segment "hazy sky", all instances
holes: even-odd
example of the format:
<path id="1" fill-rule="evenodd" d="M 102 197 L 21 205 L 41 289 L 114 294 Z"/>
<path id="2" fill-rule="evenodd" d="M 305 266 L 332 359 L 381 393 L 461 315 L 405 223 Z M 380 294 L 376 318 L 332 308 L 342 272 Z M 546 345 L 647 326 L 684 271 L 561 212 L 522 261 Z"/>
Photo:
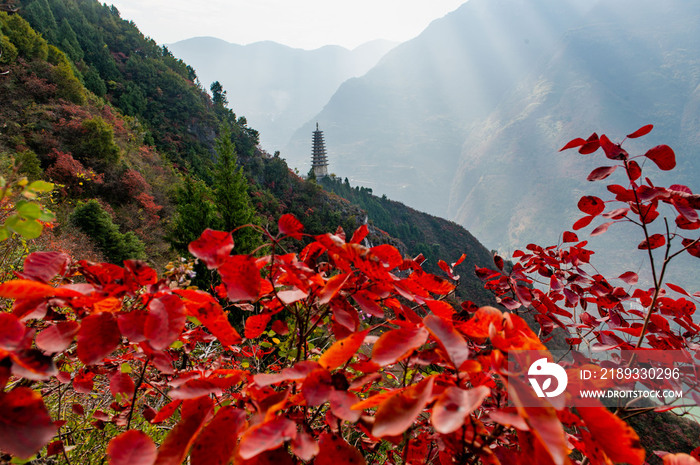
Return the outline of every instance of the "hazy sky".
<path id="1" fill-rule="evenodd" d="M 142 32 L 160 44 L 165 44 L 196 36 L 214 36 L 233 43 L 244 44 L 265 40 L 270 40 L 294 47 L 311 49 L 330 44 L 353 48 L 372 39 L 387 39 L 398 42 L 414 38 L 433 20 L 441 17 L 463 4 L 466 0 L 192 0 L 105 0 L 117 7 L 124 19 L 133 20 Z"/>

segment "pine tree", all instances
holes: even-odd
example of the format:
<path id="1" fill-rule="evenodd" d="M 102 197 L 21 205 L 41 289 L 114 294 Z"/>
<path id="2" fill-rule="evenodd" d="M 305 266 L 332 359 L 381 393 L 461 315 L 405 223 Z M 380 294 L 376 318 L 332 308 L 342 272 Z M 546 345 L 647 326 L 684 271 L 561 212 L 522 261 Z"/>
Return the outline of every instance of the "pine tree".
<path id="1" fill-rule="evenodd" d="M 103 209 L 97 201 L 93 199 L 86 203 L 80 202 L 70 216 L 72 223 L 78 227 L 86 234 L 91 237 L 110 262 L 119 264 L 128 259 L 145 259 L 145 246 L 132 231 L 121 233 L 117 225 L 113 223 L 111 215 Z"/>
<path id="2" fill-rule="evenodd" d="M 248 184 L 241 167 L 237 166 L 237 156 L 234 144 L 231 139 L 231 131 L 228 125 L 224 124 L 221 129 L 219 137 L 216 141 L 215 148 L 218 158 L 212 175 L 214 196 L 221 223 L 224 230 L 231 231 L 238 227 L 248 224 L 255 224 L 259 222 L 255 211 L 251 204 L 247 189 Z M 248 253 L 261 244 L 260 235 L 252 228 L 241 228 L 233 234 L 236 253 Z"/>
<path id="3" fill-rule="evenodd" d="M 169 235 L 169 239 L 174 249 L 187 257 L 189 243 L 197 239 L 206 228 L 218 229 L 221 227 L 220 222 L 213 199 L 213 194 L 210 188 L 200 181 L 188 176 L 178 190 L 177 197 L 177 204 L 173 221 L 173 226 Z"/>

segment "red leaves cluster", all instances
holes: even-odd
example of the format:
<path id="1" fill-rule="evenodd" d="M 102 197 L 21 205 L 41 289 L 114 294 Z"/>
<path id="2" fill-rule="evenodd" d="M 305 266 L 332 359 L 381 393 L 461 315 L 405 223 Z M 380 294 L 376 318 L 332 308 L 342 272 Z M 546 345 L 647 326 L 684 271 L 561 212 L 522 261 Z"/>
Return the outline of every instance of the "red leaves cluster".
<path id="1" fill-rule="evenodd" d="M 675 208 L 678 213 L 676 224 L 680 230 L 694 230 L 700 228 L 699 212 L 700 208 L 700 196 L 694 195 L 688 186 L 673 185 L 668 188 L 654 186 L 647 177 L 643 183 L 639 183 L 642 173 L 642 167 L 633 158 L 647 158 L 663 171 L 675 169 L 676 160 L 674 151 L 666 145 L 660 145 L 652 148 L 643 155 L 632 157 L 618 144 L 614 144 L 604 135 L 598 137 L 595 133 L 587 140 L 577 138 L 566 144 L 560 151 L 578 147 L 580 154 L 590 154 L 602 147 L 607 158 L 621 161 L 618 165 L 604 166 L 594 169 L 588 177 L 588 181 L 598 181 L 608 178 L 619 167 L 625 170 L 630 187 L 613 184 L 608 186 L 608 190 L 615 195 L 615 200 L 626 206 L 605 212 L 605 202 L 594 196 L 585 196 L 579 199 L 578 208 L 587 215 L 575 222 L 572 229 L 576 230 L 586 227 L 599 215 L 612 220 L 596 227 L 590 235 L 595 236 L 606 232 L 611 225 L 620 221 L 636 222 L 645 229 L 659 217 L 658 207 L 660 202 L 668 204 Z M 687 252 L 695 256 L 700 256 L 700 249 L 697 245 L 697 240 L 668 232 L 664 233 L 645 234 L 645 238 L 637 247 L 643 250 L 651 250 L 666 246 L 670 247 L 671 239 L 678 236 Z M 627 138 L 637 138 L 648 134 L 654 125 L 645 125 L 627 136 Z"/>
<path id="2" fill-rule="evenodd" d="M 39 393 L 24 386 L 5 390 L 10 378 L 71 384 L 76 392 L 89 394 L 100 389 L 114 398 L 108 409 L 88 411 L 78 403 L 72 410 L 76 415 L 92 417 L 96 430 L 111 422 L 117 432 L 106 449 L 110 465 L 180 464 L 188 457 L 191 464 L 273 463 L 360 464 L 390 443 L 385 462 L 424 463 L 568 463 L 572 447 L 596 463 L 644 463 L 644 452 L 633 429 L 605 408 L 581 409 L 577 415 L 565 408 L 527 407 L 505 363 L 508 352 L 546 349 L 541 339 L 518 314 L 464 302 L 456 311 L 451 302 L 457 263 L 438 262 L 448 279 L 424 272 L 421 259 L 405 259 L 392 245 L 362 246 L 369 229 L 362 225 L 348 241 L 343 230 L 310 238 L 297 218 L 288 214 L 281 216 L 266 256 L 236 255 L 231 233 L 207 230 L 188 249 L 222 280 L 214 295 L 194 289 L 173 289 L 144 263 L 131 261 L 120 266 L 82 262 L 71 264 L 63 254 L 43 253 L 29 255 L 19 279 L 0 284 L 0 297 L 14 299 L 10 312 L 0 314 L 0 450 L 28 458 L 53 439 L 57 430 Z M 684 296 L 676 300 L 657 290 L 629 290 L 640 278 L 628 271 L 611 282 L 598 273 L 583 271 L 594 253 L 569 230 L 562 237 L 567 246 L 544 248 L 534 244 L 513 254 L 514 264 L 494 256 L 495 270 L 477 267 L 476 273 L 508 311 L 532 311 L 545 338 L 556 326 L 569 332 L 572 350 L 588 336 L 594 348 L 631 348 L 644 337 L 651 348 L 680 348 L 700 331 L 691 318 L 695 308 L 691 295 L 676 284 L 667 287 Z M 601 234 L 617 221 L 635 220 L 644 227 L 659 217 L 658 205 L 665 202 L 676 209 L 679 230 L 699 230 L 700 200 L 686 186 L 656 187 L 647 180 L 640 185 L 641 168 L 624 149 L 601 134 L 586 139 L 575 139 L 565 146 L 589 155 L 601 147 L 607 158 L 620 164 L 596 168 L 588 179 L 603 180 L 621 166 L 628 175 L 629 186 L 610 185 L 613 201 L 584 195 L 577 206 L 586 215 L 573 226 L 578 231 L 599 216 L 608 219 L 591 233 Z M 169 425 L 169 432 L 159 445 L 143 432 L 133 429 L 136 415 L 153 424 Z M 660 145 L 643 155 L 664 171 L 676 166 L 672 149 Z M 667 245 L 675 236 L 649 233 L 638 248 L 651 250 Z M 281 239 L 308 240 L 300 253 L 276 254 Z M 699 241 L 682 237 L 683 249 L 700 256 Z M 50 455 L 65 451 L 59 439 L 49 445 Z M 650 124 L 627 136 L 640 138 L 651 130 Z M 647 311 L 624 305 L 636 298 Z M 606 203 L 615 201 L 624 205 L 606 212 Z M 667 318 L 685 331 L 680 337 Z M 231 322 L 244 329 L 242 338 Z"/>

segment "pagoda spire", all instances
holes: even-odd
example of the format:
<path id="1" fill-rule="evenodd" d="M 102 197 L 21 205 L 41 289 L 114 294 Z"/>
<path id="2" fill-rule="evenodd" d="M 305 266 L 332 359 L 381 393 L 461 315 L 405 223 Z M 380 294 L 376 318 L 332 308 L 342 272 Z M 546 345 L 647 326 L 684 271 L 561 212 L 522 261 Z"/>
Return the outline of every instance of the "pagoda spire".
<path id="1" fill-rule="evenodd" d="M 319 128 L 318 121 L 316 124 L 316 129 L 313 133 L 312 160 L 312 167 L 315 177 L 319 179 L 328 175 L 328 162 L 323 133 Z"/>

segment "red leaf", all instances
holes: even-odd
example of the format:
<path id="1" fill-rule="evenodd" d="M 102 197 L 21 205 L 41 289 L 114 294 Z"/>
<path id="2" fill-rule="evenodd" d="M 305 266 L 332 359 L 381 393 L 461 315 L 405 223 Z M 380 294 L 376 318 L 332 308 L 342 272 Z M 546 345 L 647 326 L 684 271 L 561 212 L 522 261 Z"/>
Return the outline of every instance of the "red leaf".
<path id="1" fill-rule="evenodd" d="M 443 434 L 449 434 L 457 430 L 464 424 L 466 417 L 479 407 L 483 401 L 490 393 L 490 388 L 484 386 L 480 386 L 466 391 L 455 386 L 451 386 L 444 391 L 438 398 L 432 410 L 431 421 L 437 432 Z"/>
<path id="2" fill-rule="evenodd" d="M 459 325 L 459 330 L 464 334 L 470 337 L 478 339 L 488 338 L 490 334 L 490 326 L 493 325 L 497 328 L 501 328 L 503 324 L 503 315 L 501 311 L 493 307 L 487 306 L 478 309 L 474 316 L 465 323 Z"/>
<path id="3" fill-rule="evenodd" d="M 73 380 L 73 387 L 76 391 L 81 393 L 88 394 L 92 391 L 94 385 L 94 381 L 95 373 L 91 372 L 86 372 L 85 369 L 81 369 L 75 376 Z"/>
<path id="4" fill-rule="evenodd" d="M 111 440 L 107 448 L 107 454 L 109 458 L 109 465 L 154 465 L 157 455 L 157 450 L 156 446 L 150 437 L 144 432 L 137 430 L 130 430 L 120 434 Z"/>
<path id="5" fill-rule="evenodd" d="M 575 138 L 567 143 L 566 145 L 559 150 L 560 152 L 569 149 L 573 148 L 580 147 L 586 143 L 585 139 L 579 138 Z"/>
<path id="6" fill-rule="evenodd" d="M 253 301 L 258 299 L 262 286 L 262 279 L 256 264 L 256 258 L 251 255 L 236 255 L 227 257 L 223 264 L 219 268 L 219 272 L 226 287 L 229 300 L 233 302 L 246 301 Z"/>
<path id="7" fill-rule="evenodd" d="M 267 450 L 271 450 L 281 446 L 285 442 L 295 437 L 296 433 L 296 424 L 283 416 L 275 417 L 271 420 L 254 426 L 250 428 L 241 436 L 240 445 L 238 453 L 244 459 L 249 459 Z"/>
<path id="8" fill-rule="evenodd" d="M 688 296 L 690 296 L 687 291 L 680 286 L 670 283 L 666 283 L 666 287 L 667 286 L 674 291 L 682 294 Z"/>
<path id="9" fill-rule="evenodd" d="M 574 230 L 578 230 L 588 226 L 595 217 L 596 216 L 586 216 L 581 218 L 574 223 L 573 228 Z"/>
<path id="10" fill-rule="evenodd" d="M 318 303 L 321 305 L 328 303 L 338 292 L 343 286 L 348 279 L 352 274 L 350 273 L 344 273 L 333 276 L 328 280 L 323 288 L 318 295 Z"/>
<path id="11" fill-rule="evenodd" d="M 53 423 L 39 393 L 25 387 L 19 387 L 5 393 L 0 392 L 0 449 L 22 459 L 27 459 L 36 453 L 52 439 L 56 433 L 57 429 Z"/>
<path id="12" fill-rule="evenodd" d="M 626 137 L 629 138 L 636 138 L 641 137 L 649 133 L 653 129 L 653 125 L 652 124 L 648 124 L 648 125 L 643 126 L 637 130 L 632 133 L 627 135 Z"/>
<path id="13" fill-rule="evenodd" d="M 127 313 L 122 313 L 118 315 L 118 324 L 120 331 L 130 342 L 137 343 L 145 341 L 146 337 L 144 333 L 145 323 L 148 316 L 148 312 L 136 310 L 133 310 Z"/>
<path id="14" fill-rule="evenodd" d="M 172 294 L 168 294 L 156 299 L 152 300 L 149 305 L 149 311 L 145 321 L 144 332 L 150 346 L 156 350 L 162 350 L 168 348 L 180 335 L 185 327 L 186 319 L 186 311 L 183 301 L 176 295 Z"/>
<path id="15" fill-rule="evenodd" d="M 429 335 L 428 331 L 424 327 L 407 327 L 389 330 L 380 336 L 373 346 L 372 355 L 372 361 L 381 366 L 386 366 L 404 358 L 409 355 L 416 349 L 425 343 Z"/>
<path id="16" fill-rule="evenodd" d="M 574 233 L 569 231 L 565 231 L 563 234 L 563 241 L 564 243 L 577 242 L 579 241 L 578 236 Z"/>
<path id="17" fill-rule="evenodd" d="M 379 437 L 400 435 L 410 427 L 429 401 L 431 396 L 434 378 L 430 377 L 395 394 L 382 403 L 377 410 L 374 423 L 372 430 L 372 435 Z"/>
<path id="18" fill-rule="evenodd" d="M 16 316 L 8 313 L 0 313 L 0 350 L 13 350 L 17 349 L 23 340 L 25 335 L 25 327 Z M 0 357 L 4 358 L 5 354 L 0 351 Z"/>
<path id="19" fill-rule="evenodd" d="M 239 432 L 245 425 L 246 417 L 245 412 L 230 405 L 221 407 L 212 420 L 202 431 L 198 436 L 192 448 L 190 457 L 192 465 L 227 465 L 231 460 L 234 454 Z"/>
<path id="20" fill-rule="evenodd" d="M 9 355 L 14 363 L 12 371 L 16 376 L 34 380 L 43 380 L 56 375 L 57 371 L 52 357 L 44 354 L 37 349 L 16 350 Z"/>
<path id="21" fill-rule="evenodd" d="M 669 146 L 665 145 L 661 145 L 654 147 L 647 152 L 645 156 L 651 160 L 662 170 L 666 171 L 671 170 L 676 166 L 675 153 Z"/>
<path id="22" fill-rule="evenodd" d="M 308 462 L 319 453 L 320 447 L 318 442 L 310 435 L 303 431 L 299 431 L 292 441 L 291 445 L 291 449 L 294 454 L 295 455 L 302 460 Z"/>
<path id="23" fill-rule="evenodd" d="M 280 217 L 278 222 L 278 226 L 280 233 L 291 237 L 298 240 L 302 238 L 303 229 L 304 229 L 303 225 L 294 215 L 290 214 L 285 214 Z"/>
<path id="24" fill-rule="evenodd" d="M 136 283 L 140 286 L 144 286 L 154 284 L 158 281 L 158 276 L 156 271 L 150 267 L 143 260 L 124 260 L 124 267 L 132 276 Z"/>
<path id="25" fill-rule="evenodd" d="M 362 412 L 358 410 L 353 410 L 351 407 L 359 401 L 356 395 L 348 391 L 340 390 L 334 390 L 329 393 L 328 399 L 331 411 L 335 416 L 343 420 L 348 421 L 353 423 L 358 421 Z"/>
<path id="26" fill-rule="evenodd" d="M 617 165 L 613 166 L 608 166 L 600 167 L 595 169 L 588 175 L 587 180 L 590 181 L 595 181 L 602 180 L 608 177 L 617 169 Z"/>
<path id="27" fill-rule="evenodd" d="M 47 449 L 46 456 L 49 457 L 57 455 L 63 453 L 64 449 L 64 445 L 62 441 L 58 440 L 52 442 L 47 445 Z"/>
<path id="28" fill-rule="evenodd" d="M 151 421 L 152 424 L 160 423 L 166 420 L 172 416 L 182 402 L 182 400 L 173 400 L 165 405 L 159 410 L 157 414 Z"/>
<path id="29" fill-rule="evenodd" d="M 613 224 L 615 222 L 609 222 L 601 224 L 597 227 L 591 232 L 591 236 L 596 236 L 604 233 L 608 230 L 609 226 Z"/>
<path id="30" fill-rule="evenodd" d="M 328 349 L 321 356 L 318 361 L 320 365 L 328 370 L 332 370 L 346 363 L 357 351 L 363 343 L 365 338 L 369 331 L 368 329 L 363 331 L 354 333 L 344 339 L 337 341 Z"/>
<path id="31" fill-rule="evenodd" d="M 613 462 L 623 462 L 633 465 L 642 465 L 645 460 L 645 450 L 640 444 L 638 435 L 629 425 L 604 407 L 587 407 L 578 409 L 580 417 L 583 419 L 597 446 L 601 448 Z"/>
<path id="32" fill-rule="evenodd" d="M 579 150 L 579 154 L 589 154 L 593 153 L 598 150 L 600 146 L 600 142 L 597 134 L 593 133 L 586 141 L 586 142 Z"/>
<path id="33" fill-rule="evenodd" d="M 82 320 L 80 328 L 77 335 L 77 356 L 85 365 L 97 364 L 101 364 L 105 358 L 117 348 L 120 342 L 121 338 L 116 319 L 112 313 L 103 312 L 89 315 Z"/>
<path id="34" fill-rule="evenodd" d="M 636 285 L 638 281 L 638 276 L 635 272 L 628 271 L 619 276 L 618 278 L 622 280 L 629 285 Z"/>
<path id="35" fill-rule="evenodd" d="M 687 247 L 687 252 L 691 255 L 695 257 L 700 258 L 700 241 L 696 240 L 687 239 L 683 239 L 682 242 L 683 247 Z"/>
<path id="36" fill-rule="evenodd" d="M 190 315 L 196 317 L 219 341 L 224 346 L 229 347 L 240 343 L 243 340 L 236 330 L 231 325 L 226 314 L 217 302 L 208 300 L 199 302 L 187 302 L 186 306 Z"/>
<path id="37" fill-rule="evenodd" d="M 410 275 L 410 279 L 416 282 L 427 291 L 439 295 L 445 295 L 450 293 L 455 287 L 455 285 L 444 279 L 430 273 L 426 273 L 420 270 L 418 270 Z"/>
<path id="38" fill-rule="evenodd" d="M 254 381 L 257 386 L 263 387 L 289 380 L 303 380 L 313 371 L 320 368 L 318 363 L 311 361 L 302 361 L 295 364 L 294 366 L 285 368 L 277 373 L 261 373 L 254 375 Z"/>
<path id="39" fill-rule="evenodd" d="M 180 420 L 168 434 L 158 450 L 158 456 L 156 461 L 156 465 L 181 465 L 197 435 L 203 426 L 210 417 L 213 407 L 213 400 L 205 396 L 195 399 L 183 401 L 182 414 Z"/>
<path id="40" fill-rule="evenodd" d="M 607 158 L 615 160 L 623 160 L 628 158 L 627 152 L 618 144 L 613 144 L 605 134 L 600 137 L 600 144 L 603 149 L 605 153 Z"/>
<path id="41" fill-rule="evenodd" d="M 629 208 L 625 207 L 624 208 L 620 208 L 612 210 L 607 212 L 602 215 L 605 218 L 610 219 L 619 220 L 625 217 L 630 210 Z"/>
<path id="42" fill-rule="evenodd" d="M 45 329 L 38 334 L 35 341 L 38 347 L 45 352 L 50 353 L 56 353 L 61 352 L 68 348 L 72 342 L 74 337 L 78 332 L 80 325 L 75 321 L 64 321 L 56 324 Z"/>
<path id="43" fill-rule="evenodd" d="M 371 255 L 376 258 L 385 265 L 387 269 L 391 270 L 399 266 L 403 263 L 403 258 L 400 252 L 395 247 L 388 244 L 383 244 L 370 248 Z"/>
<path id="44" fill-rule="evenodd" d="M 229 232 L 218 231 L 207 228 L 198 239 L 190 243 L 188 247 L 190 253 L 204 262 L 208 269 L 214 269 L 221 265 L 229 255 L 234 246 L 233 238 Z"/>
<path id="45" fill-rule="evenodd" d="M 302 393 L 309 406 L 318 406 L 327 401 L 334 388 L 332 377 L 329 371 L 320 367 L 319 369 L 313 370 L 305 379 L 302 385 Z"/>
<path id="46" fill-rule="evenodd" d="M 280 335 L 286 335 L 289 333 L 289 329 L 286 322 L 283 320 L 275 320 L 272 324 L 271 329 L 276 333 Z"/>
<path id="47" fill-rule="evenodd" d="M 578 209 L 587 214 L 593 216 L 601 214 L 605 208 L 605 203 L 599 198 L 595 196 L 591 195 L 585 195 L 579 199 L 578 204 Z"/>
<path id="48" fill-rule="evenodd" d="M 319 440 L 319 451 L 314 463 L 314 465 L 366 465 L 365 459 L 359 450 L 345 441 L 341 436 L 327 432 L 322 434 Z"/>
<path id="49" fill-rule="evenodd" d="M 260 336 L 266 329 L 268 324 L 271 319 L 271 314 L 260 314 L 258 315 L 253 315 L 247 318 L 245 325 L 244 336 L 248 339 L 254 339 Z"/>
<path id="50" fill-rule="evenodd" d="M 363 224 L 355 231 L 349 243 L 351 243 L 360 244 L 368 234 L 369 232 L 367 224 Z"/>
<path id="51" fill-rule="evenodd" d="M 70 258 L 67 254 L 59 252 L 45 252 L 34 252 L 28 255 L 25 260 L 23 270 L 20 275 L 24 278 L 30 279 L 44 283 L 48 283 L 53 277 L 64 273 L 69 262 Z"/>
<path id="52" fill-rule="evenodd" d="M 460 333 L 455 330 L 451 322 L 435 315 L 429 314 L 422 320 L 425 326 L 436 340 L 448 356 L 454 367 L 459 369 L 463 362 L 467 360 L 469 356 L 469 351 L 466 342 Z"/>
<path id="53" fill-rule="evenodd" d="M 691 455 L 683 453 L 670 453 L 662 456 L 663 465 L 700 465 L 700 461 L 699 461 Z M 694 450 L 697 451 L 697 448 Z"/>
<path id="54" fill-rule="evenodd" d="M 63 297 L 67 298 L 76 297 L 81 297 L 82 294 L 74 290 L 63 288 L 55 288 L 47 284 L 29 280 L 13 280 L 0 284 L 0 297 L 16 299 L 39 299 L 47 297 Z"/>
<path id="55" fill-rule="evenodd" d="M 222 393 L 222 389 L 211 381 L 197 378 L 198 379 L 191 379 L 170 392 L 169 394 L 172 399 L 192 399 L 213 394 L 219 397 Z"/>
<path id="56" fill-rule="evenodd" d="M 427 300 L 425 303 L 428 307 L 432 313 L 442 318 L 451 319 L 455 311 L 453 307 L 448 303 L 444 301 L 438 300 Z"/>
<path id="57" fill-rule="evenodd" d="M 375 296 L 367 291 L 362 290 L 357 292 L 352 295 L 353 298 L 358 304 L 364 312 L 370 315 L 382 318 L 384 317 L 384 312 L 380 305 L 376 301 L 377 296 Z"/>
<path id="58" fill-rule="evenodd" d="M 131 378 L 127 373 L 117 372 L 111 376 L 110 381 L 110 390 L 113 396 L 116 397 L 120 394 L 129 398 L 129 401 L 134 392 L 135 388 L 135 384 Z"/>
<path id="59" fill-rule="evenodd" d="M 493 258 L 494 262 L 494 263 L 499 270 L 503 271 L 504 267 L 504 262 L 503 258 L 499 255 L 495 254 Z"/>
<path id="60" fill-rule="evenodd" d="M 639 165 L 635 160 L 631 160 L 628 164 L 628 172 L 629 178 L 631 181 L 635 181 L 641 177 L 642 173 L 641 167 Z"/>
<path id="61" fill-rule="evenodd" d="M 648 237 L 650 238 L 644 240 L 638 245 L 638 249 L 644 250 L 649 249 L 655 249 L 665 245 L 666 241 L 665 236 L 661 234 L 654 234 Z"/>

